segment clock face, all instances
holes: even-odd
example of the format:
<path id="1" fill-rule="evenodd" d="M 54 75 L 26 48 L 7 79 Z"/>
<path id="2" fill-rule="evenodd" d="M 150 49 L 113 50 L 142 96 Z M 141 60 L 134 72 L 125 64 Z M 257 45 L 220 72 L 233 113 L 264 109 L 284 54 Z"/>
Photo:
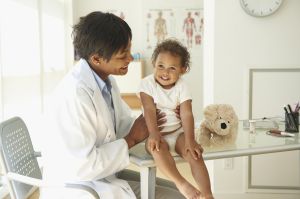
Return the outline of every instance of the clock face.
<path id="1" fill-rule="evenodd" d="M 282 0 L 240 0 L 241 5 L 244 10 L 249 14 L 253 16 L 260 17 L 271 15 L 273 13 L 279 8 L 282 2 Z"/>

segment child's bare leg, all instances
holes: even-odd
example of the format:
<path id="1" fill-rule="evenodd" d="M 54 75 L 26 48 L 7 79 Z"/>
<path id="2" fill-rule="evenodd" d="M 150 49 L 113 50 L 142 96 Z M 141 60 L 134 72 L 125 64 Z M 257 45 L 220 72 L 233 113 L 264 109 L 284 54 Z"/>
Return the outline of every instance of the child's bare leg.
<path id="1" fill-rule="evenodd" d="M 182 177 L 177 168 L 174 160 L 169 151 L 167 142 L 163 140 L 160 144 L 160 150 L 158 151 L 155 150 L 149 153 L 153 154 L 152 155 L 157 166 L 163 174 L 167 176 L 170 180 L 174 182 L 179 191 L 188 199 L 198 199 L 200 196 L 200 191 L 198 190 Z"/>
<path id="2" fill-rule="evenodd" d="M 182 134 L 178 137 L 175 148 L 177 153 L 180 155 L 190 164 L 193 177 L 198 185 L 201 192 L 201 198 L 212 199 L 213 199 L 208 171 L 205 164 L 203 159 L 202 156 L 196 160 L 194 159 L 190 153 L 185 154 L 184 150 L 185 140 L 184 134 Z"/>

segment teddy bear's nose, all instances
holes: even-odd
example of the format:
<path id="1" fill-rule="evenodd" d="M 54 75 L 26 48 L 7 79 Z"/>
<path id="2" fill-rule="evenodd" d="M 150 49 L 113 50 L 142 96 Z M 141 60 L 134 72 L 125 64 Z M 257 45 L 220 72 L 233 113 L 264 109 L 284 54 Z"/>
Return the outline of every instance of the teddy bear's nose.
<path id="1" fill-rule="evenodd" d="M 226 123 L 221 123 L 221 127 L 222 129 L 226 129 L 227 127 Z"/>

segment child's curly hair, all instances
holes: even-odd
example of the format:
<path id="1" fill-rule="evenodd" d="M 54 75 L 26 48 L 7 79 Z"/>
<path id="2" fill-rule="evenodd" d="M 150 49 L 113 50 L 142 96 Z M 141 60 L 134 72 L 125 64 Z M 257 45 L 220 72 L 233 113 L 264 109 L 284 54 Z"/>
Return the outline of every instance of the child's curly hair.
<path id="1" fill-rule="evenodd" d="M 164 52 L 168 52 L 172 54 L 173 56 L 177 56 L 181 58 L 181 65 L 182 67 L 186 67 L 186 71 L 187 73 L 190 69 L 190 55 L 186 47 L 179 42 L 178 40 L 174 39 L 167 39 L 157 45 L 152 55 L 152 64 L 154 65 L 159 54 L 159 53 Z"/>

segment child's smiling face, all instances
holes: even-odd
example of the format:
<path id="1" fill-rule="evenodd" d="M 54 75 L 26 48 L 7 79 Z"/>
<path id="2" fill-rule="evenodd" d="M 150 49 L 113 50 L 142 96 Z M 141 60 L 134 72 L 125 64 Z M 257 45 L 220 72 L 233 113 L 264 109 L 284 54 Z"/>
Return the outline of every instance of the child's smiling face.
<path id="1" fill-rule="evenodd" d="M 174 55 L 168 52 L 160 52 L 155 61 L 154 68 L 154 75 L 155 79 L 163 88 L 168 89 L 174 86 L 177 81 L 182 74 L 186 71 L 186 67 L 182 66 L 181 63 L 181 57 L 179 56 Z"/>

